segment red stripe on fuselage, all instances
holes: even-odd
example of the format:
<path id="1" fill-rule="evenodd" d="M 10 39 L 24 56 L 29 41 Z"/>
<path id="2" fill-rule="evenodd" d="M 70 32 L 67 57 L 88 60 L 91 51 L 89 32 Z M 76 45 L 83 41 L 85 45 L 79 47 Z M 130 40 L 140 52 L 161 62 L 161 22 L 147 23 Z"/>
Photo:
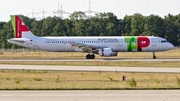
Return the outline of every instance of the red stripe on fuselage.
<path id="1" fill-rule="evenodd" d="M 22 38 L 22 32 L 27 31 L 29 31 L 29 29 L 26 25 L 22 25 L 23 22 L 22 21 L 18 16 L 15 16 L 15 20 L 16 28 L 16 38 Z"/>

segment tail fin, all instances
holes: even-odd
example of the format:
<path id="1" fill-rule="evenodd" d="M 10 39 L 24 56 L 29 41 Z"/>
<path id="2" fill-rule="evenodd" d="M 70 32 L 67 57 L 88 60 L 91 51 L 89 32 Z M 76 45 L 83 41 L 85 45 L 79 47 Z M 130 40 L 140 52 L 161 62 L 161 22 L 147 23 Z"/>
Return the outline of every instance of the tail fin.
<path id="1" fill-rule="evenodd" d="M 14 34 L 16 38 L 23 38 L 32 37 L 36 37 L 29 29 L 22 21 L 19 16 L 15 15 L 11 15 L 10 18 L 11 16 L 11 21 L 13 26 Z"/>

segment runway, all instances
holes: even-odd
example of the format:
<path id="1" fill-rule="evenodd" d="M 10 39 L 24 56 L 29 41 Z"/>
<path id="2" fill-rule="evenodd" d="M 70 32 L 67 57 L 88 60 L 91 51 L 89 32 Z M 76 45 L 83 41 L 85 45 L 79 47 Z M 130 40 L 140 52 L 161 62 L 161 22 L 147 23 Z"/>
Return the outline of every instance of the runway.
<path id="1" fill-rule="evenodd" d="M 41 62 L 79 62 L 94 61 L 120 61 L 118 62 L 125 61 L 152 61 L 156 62 L 165 61 L 175 61 L 180 62 L 180 59 L 129 59 L 115 58 L 106 58 L 102 59 L 37 59 L 39 60 L 33 59 L 12 59 L 4 60 L 0 60 L 0 62 L 38 62 L 36 61 Z"/>
<path id="2" fill-rule="evenodd" d="M 180 90 L 97 90 L 84 90 L 80 91 L 74 90 L 68 90 L 66 91 L 0 91 L 0 101 L 180 101 Z"/>
<path id="3" fill-rule="evenodd" d="M 102 71 L 107 72 L 111 71 L 112 72 L 129 72 L 142 73 L 140 72 L 147 73 L 180 73 L 180 68 L 168 68 L 146 67 L 123 67 L 107 66 L 55 66 L 39 65 L 0 65 L 0 69 L 2 70 L 4 69 L 21 70 L 25 69 L 28 70 L 51 70 L 68 71 L 82 71 L 91 72 L 89 71 L 97 72 Z"/>
<path id="4" fill-rule="evenodd" d="M 44 90 L 36 90 L 31 91 L 33 90 L 24 91 L 26 90 L 20 91 L 6 91 L 1 90 L 0 93 L 0 101 L 41 101 L 39 100 L 46 101 L 122 101 L 172 101 L 180 101 L 180 90 L 51 90 L 53 91 L 49 90 L 48 91 Z M 50 70 L 71 71 L 87 71 L 87 72 L 91 71 L 100 72 L 98 71 L 103 71 L 108 72 L 106 71 L 121 72 L 135 72 L 164 73 L 180 73 L 180 69 L 178 68 L 167 68 L 147 67 L 124 67 L 104 66 L 62 66 L 32 65 L 0 65 L 0 69 L 2 70 L 7 69 L 13 69 L 20 70 L 24 69 L 33 70 Z"/>

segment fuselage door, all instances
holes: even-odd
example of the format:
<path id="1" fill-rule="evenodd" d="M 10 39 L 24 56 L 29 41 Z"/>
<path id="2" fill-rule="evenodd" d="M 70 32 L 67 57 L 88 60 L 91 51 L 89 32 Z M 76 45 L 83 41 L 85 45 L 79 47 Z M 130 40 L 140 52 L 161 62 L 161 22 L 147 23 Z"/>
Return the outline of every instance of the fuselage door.
<path id="1" fill-rule="evenodd" d="M 124 40 L 120 39 L 118 41 L 118 46 L 121 47 L 123 46 L 123 41 Z"/>
<path id="2" fill-rule="evenodd" d="M 156 45 L 156 39 L 154 38 L 151 39 L 152 45 L 154 48 Z"/>

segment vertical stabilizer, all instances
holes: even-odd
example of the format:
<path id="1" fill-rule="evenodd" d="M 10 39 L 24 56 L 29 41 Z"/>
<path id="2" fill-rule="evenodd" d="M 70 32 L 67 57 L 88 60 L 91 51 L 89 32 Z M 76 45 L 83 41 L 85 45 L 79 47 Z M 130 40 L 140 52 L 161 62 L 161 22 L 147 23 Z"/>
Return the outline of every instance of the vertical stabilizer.
<path id="1" fill-rule="evenodd" d="M 11 15 L 10 18 L 11 16 L 11 20 L 14 32 L 15 38 L 21 38 L 32 37 L 36 37 L 29 29 L 22 21 L 19 16 L 15 15 Z"/>

